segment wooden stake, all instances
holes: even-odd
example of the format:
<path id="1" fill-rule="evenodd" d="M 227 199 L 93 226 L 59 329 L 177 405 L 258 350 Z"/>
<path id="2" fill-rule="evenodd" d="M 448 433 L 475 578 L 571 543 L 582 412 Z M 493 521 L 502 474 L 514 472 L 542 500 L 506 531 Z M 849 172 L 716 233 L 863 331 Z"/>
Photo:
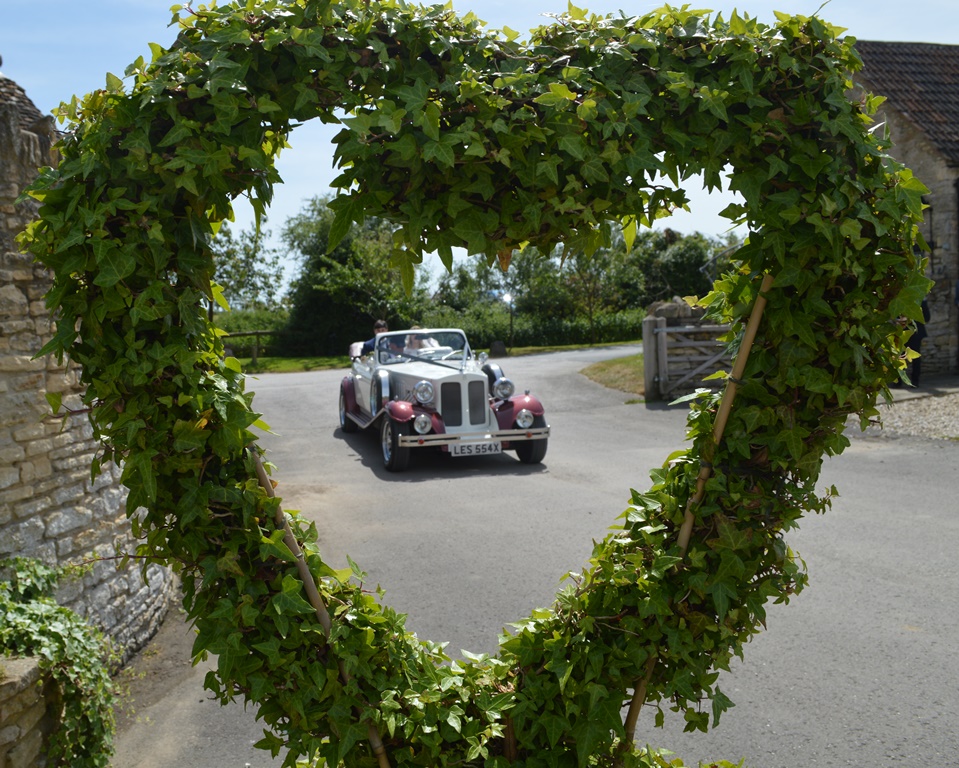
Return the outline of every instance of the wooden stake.
<path id="1" fill-rule="evenodd" d="M 721 441 L 737 390 L 738 385 L 742 378 L 761 318 L 767 302 L 766 295 L 772 287 L 774 277 L 768 273 L 764 278 L 757 298 L 750 315 L 740 349 L 727 382 L 714 424 L 712 445 L 708 456 L 704 455 L 697 481 L 696 492 L 689 500 L 686 507 L 684 520 L 677 539 L 683 557 L 688 547 L 694 521 L 694 511 L 705 494 L 705 485 L 712 472 L 712 453 Z"/>
<path id="2" fill-rule="evenodd" d="M 738 385 L 742 378 L 767 300 L 766 295 L 773 286 L 774 277 L 767 273 L 763 279 L 758 296 L 751 312 L 740 349 L 727 382 L 714 424 L 712 445 L 707 456 L 705 448 L 694 494 L 688 501 L 683 522 L 677 538 L 681 553 L 685 557 L 695 519 L 694 511 L 704 497 L 706 484 L 712 472 L 713 452 L 721 441 L 736 394 Z M 644 704 L 656 663 L 656 656 L 648 660 L 645 677 L 636 684 L 624 724 L 625 734 L 623 745 L 625 749 L 633 743 L 640 710 Z"/>

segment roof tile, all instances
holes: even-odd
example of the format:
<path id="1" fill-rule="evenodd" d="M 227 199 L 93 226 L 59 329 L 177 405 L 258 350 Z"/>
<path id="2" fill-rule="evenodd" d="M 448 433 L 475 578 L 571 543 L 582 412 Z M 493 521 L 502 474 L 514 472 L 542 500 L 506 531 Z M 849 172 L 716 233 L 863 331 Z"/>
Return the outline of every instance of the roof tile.
<path id="1" fill-rule="evenodd" d="M 872 92 L 886 97 L 889 105 L 904 115 L 920 129 L 944 156 L 950 165 L 959 165 L 959 46 L 942 44 L 887 42 L 858 40 L 854 46 L 865 64 L 860 76 Z"/>

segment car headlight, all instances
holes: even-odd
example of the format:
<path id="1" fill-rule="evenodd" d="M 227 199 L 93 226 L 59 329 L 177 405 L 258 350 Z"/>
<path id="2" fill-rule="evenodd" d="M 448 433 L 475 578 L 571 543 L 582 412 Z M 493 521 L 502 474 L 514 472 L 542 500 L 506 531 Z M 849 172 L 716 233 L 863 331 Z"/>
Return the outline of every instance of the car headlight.
<path id="1" fill-rule="evenodd" d="M 413 424 L 415 431 L 419 434 L 426 434 L 431 431 L 432 425 L 432 420 L 430 415 L 420 413 L 415 418 Z"/>
<path id="2" fill-rule="evenodd" d="M 516 425 L 522 429 L 527 429 L 532 426 L 534 420 L 534 416 L 529 410 L 524 408 L 517 413 L 516 420 Z"/>
<path id="3" fill-rule="evenodd" d="M 495 381 L 492 389 L 495 397 L 499 399 L 507 399 L 512 396 L 515 390 L 515 387 L 512 381 L 505 377 L 501 377 Z"/>
<path id="4" fill-rule="evenodd" d="M 426 380 L 421 380 L 414 385 L 413 390 L 414 396 L 418 402 L 425 405 L 433 401 L 434 395 L 434 388 L 432 383 Z"/>

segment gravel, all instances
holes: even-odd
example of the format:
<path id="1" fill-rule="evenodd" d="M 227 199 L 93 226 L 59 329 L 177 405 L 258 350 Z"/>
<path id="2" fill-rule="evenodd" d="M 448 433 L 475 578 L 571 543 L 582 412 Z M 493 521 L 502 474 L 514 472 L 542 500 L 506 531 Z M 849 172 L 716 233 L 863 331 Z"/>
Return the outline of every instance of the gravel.
<path id="1" fill-rule="evenodd" d="M 854 422 L 847 435 L 864 434 L 868 436 L 893 437 L 903 435 L 916 436 L 935 439 L 959 440 L 959 393 L 933 394 L 909 394 L 903 397 L 897 391 L 896 396 L 901 399 L 879 406 L 882 427 L 869 427 L 864 433 L 860 433 Z"/>

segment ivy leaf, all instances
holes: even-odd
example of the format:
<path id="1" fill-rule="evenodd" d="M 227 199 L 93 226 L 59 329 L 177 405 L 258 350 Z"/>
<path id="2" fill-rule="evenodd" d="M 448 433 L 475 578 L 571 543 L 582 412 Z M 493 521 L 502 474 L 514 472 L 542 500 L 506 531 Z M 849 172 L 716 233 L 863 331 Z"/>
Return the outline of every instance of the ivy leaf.
<path id="1" fill-rule="evenodd" d="M 559 83 L 552 83 L 548 85 L 550 92 L 542 94 L 534 99 L 534 102 L 540 104 L 557 109 L 561 109 L 565 108 L 578 97 L 565 84 Z"/>
<path id="2" fill-rule="evenodd" d="M 134 489 L 134 485 L 142 489 L 144 504 L 152 503 L 156 499 L 157 489 L 157 479 L 153 461 L 156 451 L 150 450 L 136 452 L 126 460 L 124 471 L 124 481 L 131 489 L 131 493 Z"/>
<path id="3" fill-rule="evenodd" d="M 274 595 L 270 600 L 270 604 L 278 615 L 292 615 L 314 613 L 314 608 L 302 597 L 303 591 L 303 583 L 287 573 L 282 581 L 282 591 Z"/>
<path id="4" fill-rule="evenodd" d="M 735 588 L 725 581 L 717 581 L 710 587 L 708 591 L 711 596 L 720 621 L 724 619 L 729 611 L 731 601 L 737 599 L 738 594 Z"/>
<path id="5" fill-rule="evenodd" d="M 731 708 L 736 704 L 731 700 L 717 687 L 711 695 L 713 720 L 712 727 L 714 728 L 719 725 L 721 714 Z"/>
<path id="6" fill-rule="evenodd" d="M 437 160 L 439 165 L 443 167 L 452 168 L 455 163 L 455 154 L 453 149 L 448 140 L 451 137 L 444 137 L 439 141 L 429 141 L 423 148 L 423 156 L 424 160 Z"/>
<path id="7" fill-rule="evenodd" d="M 200 428 L 195 423 L 181 420 L 177 420 L 174 425 L 172 432 L 174 439 L 174 450 L 184 453 L 201 450 L 210 436 L 210 431 Z"/>
<path id="8" fill-rule="evenodd" d="M 541 718 L 547 737 L 551 749 L 556 746 L 564 734 L 569 731 L 569 723 L 566 718 L 552 712 L 545 715 Z"/>
<path id="9" fill-rule="evenodd" d="M 96 240 L 93 246 L 95 256 L 99 271 L 94 279 L 94 284 L 106 288 L 111 287 L 132 274 L 136 268 L 136 260 L 133 255 L 117 247 L 113 242 L 104 240 Z"/>
<path id="10" fill-rule="evenodd" d="M 112 93 L 123 93 L 123 83 L 122 79 L 113 74 L 108 72 L 106 75 L 106 91 Z"/>
<path id="11" fill-rule="evenodd" d="M 582 137 L 574 134 L 570 134 L 562 137 L 559 142 L 559 148 L 568 153 L 578 160 L 584 160 L 586 152 L 586 144 Z"/>
<path id="12" fill-rule="evenodd" d="M 336 197 L 328 205 L 335 213 L 334 219 L 331 225 L 328 238 L 327 253 L 332 253 L 349 232 L 354 223 L 361 224 L 365 217 L 365 205 L 358 195 L 347 194 Z"/>
<path id="13" fill-rule="evenodd" d="M 439 108 L 436 103 L 431 101 L 426 106 L 422 114 L 422 127 L 427 136 L 436 142 L 440 141 L 440 123 L 441 113 Z"/>

